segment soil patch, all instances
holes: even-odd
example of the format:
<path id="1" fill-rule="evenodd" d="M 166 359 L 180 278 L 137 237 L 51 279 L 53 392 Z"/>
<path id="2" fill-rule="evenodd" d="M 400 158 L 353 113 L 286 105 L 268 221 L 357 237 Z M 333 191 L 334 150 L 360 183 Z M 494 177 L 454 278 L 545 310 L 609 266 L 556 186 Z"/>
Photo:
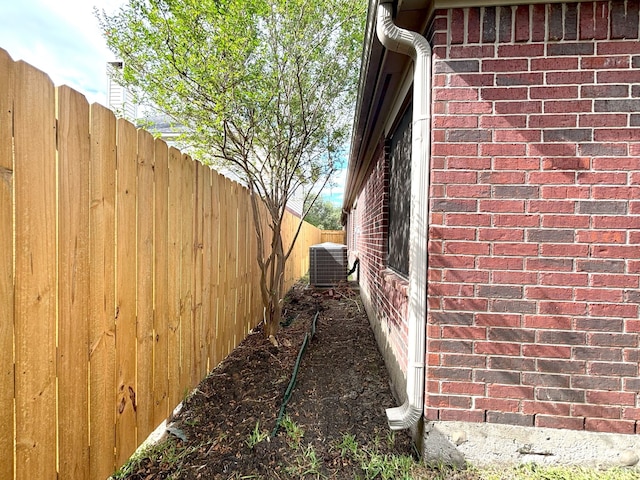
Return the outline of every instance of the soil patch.
<path id="1" fill-rule="evenodd" d="M 390 432 L 386 423 L 385 409 L 396 405 L 389 386 L 387 373 L 358 294 L 347 286 L 321 292 L 298 282 L 285 298 L 284 325 L 278 335 L 279 347 L 273 346 L 258 327 L 205 379 L 184 403 L 182 409 L 168 424 L 168 433 L 162 441 L 128 466 L 129 472 L 117 478 L 137 479 L 231 479 L 250 478 L 263 479 L 326 478 L 339 479 L 362 478 L 435 478 L 418 472 L 415 467 L 402 467 L 401 463 L 413 463 L 415 452 L 407 432 Z M 276 435 L 272 436 L 285 391 L 290 381 L 301 345 L 316 316 L 316 330 L 302 357 L 295 386 L 286 407 L 286 415 Z M 462 472 L 451 472 L 446 478 L 473 478 Z M 412 474 L 406 474 L 407 468 L 412 468 Z"/>

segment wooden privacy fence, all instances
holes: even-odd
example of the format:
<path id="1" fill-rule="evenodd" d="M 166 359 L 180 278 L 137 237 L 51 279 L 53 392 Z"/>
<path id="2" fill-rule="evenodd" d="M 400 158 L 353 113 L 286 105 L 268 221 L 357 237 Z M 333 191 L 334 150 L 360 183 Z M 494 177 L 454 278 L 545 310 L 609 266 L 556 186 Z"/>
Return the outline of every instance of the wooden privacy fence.
<path id="1" fill-rule="evenodd" d="M 255 253 L 256 247 L 248 191 L 190 158 L 96 104 L 90 106 L 82 95 L 67 87 L 55 88 L 47 76 L 24 62 L 15 62 L 0 48 L 0 406 L 0 479 L 103 479 L 110 475 L 203 377 L 229 353 L 262 318 Z M 309 246 L 320 242 L 320 230 L 305 224 L 287 270 L 287 287 L 307 272 Z M 291 215 L 285 221 L 285 240 L 290 243 L 298 220 Z"/>
<path id="2" fill-rule="evenodd" d="M 343 230 L 321 230 L 321 242 L 330 242 L 340 244 L 346 244 L 346 232 Z"/>

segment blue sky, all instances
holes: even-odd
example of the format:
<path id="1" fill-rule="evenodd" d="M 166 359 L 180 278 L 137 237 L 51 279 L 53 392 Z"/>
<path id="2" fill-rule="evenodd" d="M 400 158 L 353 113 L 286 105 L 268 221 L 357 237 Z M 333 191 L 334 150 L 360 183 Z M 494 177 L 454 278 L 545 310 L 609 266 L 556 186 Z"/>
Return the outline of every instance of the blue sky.
<path id="1" fill-rule="evenodd" d="M 108 50 L 100 32 L 98 22 L 93 12 L 94 6 L 113 14 L 124 0 L 0 0 L 0 48 L 5 49 L 14 60 L 23 60 L 48 74 L 56 85 L 68 85 L 85 95 L 90 102 L 106 103 L 106 62 L 114 60 L 114 56 Z"/>
<path id="2" fill-rule="evenodd" d="M 96 102 L 106 105 L 106 94 L 107 84 L 106 63 L 117 59 L 108 49 L 99 29 L 99 25 L 94 13 L 94 8 L 111 13 L 115 13 L 126 0 L 0 0 L 0 48 L 5 49 L 14 60 L 23 60 L 48 74 L 55 85 L 67 85 L 84 94 L 90 103 Z M 334 178 L 335 186 L 325 188 L 323 198 L 341 206 L 346 170 L 340 170 Z"/>

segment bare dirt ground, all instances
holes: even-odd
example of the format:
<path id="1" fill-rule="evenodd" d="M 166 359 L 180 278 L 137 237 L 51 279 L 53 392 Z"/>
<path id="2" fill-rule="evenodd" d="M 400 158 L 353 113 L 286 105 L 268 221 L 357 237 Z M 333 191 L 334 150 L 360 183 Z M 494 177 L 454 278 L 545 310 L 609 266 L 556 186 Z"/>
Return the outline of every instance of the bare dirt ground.
<path id="1" fill-rule="evenodd" d="M 286 295 L 284 325 L 278 335 L 279 347 L 273 346 L 257 328 L 199 386 L 168 425 L 169 434 L 141 458 L 131 463 L 117 478 L 138 479 L 283 479 L 316 478 L 337 479 L 374 478 L 403 479 L 422 478 L 473 479 L 471 473 L 427 469 L 419 465 L 408 432 L 391 433 L 386 424 L 385 409 L 396 405 L 389 386 L 387 373 L 357 292 L 346 286 L 330 290 L 315 290 L 300 282 Z M 301 359 L 296 382 L 286 406 L 286 414 L 274 436 L 276 422 L 305 334 L 310 331 L 317 313 L 316 330 Z"/>

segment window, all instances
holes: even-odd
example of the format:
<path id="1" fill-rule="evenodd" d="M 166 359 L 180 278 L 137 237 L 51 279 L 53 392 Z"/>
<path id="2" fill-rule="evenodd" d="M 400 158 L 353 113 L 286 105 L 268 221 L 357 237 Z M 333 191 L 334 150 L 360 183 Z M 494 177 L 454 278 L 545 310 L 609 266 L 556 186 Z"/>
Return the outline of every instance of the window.
<path id="1" fill-rule="evenodd" d="M 388 142 L 389 178 L 388 252 L 387 262 L 389 267 L 401 274 L 408 276 L 409 268 L 409 241 L 410 219 L 411 168 L 412 120 L 412 105 L 409 105 Z"/>

